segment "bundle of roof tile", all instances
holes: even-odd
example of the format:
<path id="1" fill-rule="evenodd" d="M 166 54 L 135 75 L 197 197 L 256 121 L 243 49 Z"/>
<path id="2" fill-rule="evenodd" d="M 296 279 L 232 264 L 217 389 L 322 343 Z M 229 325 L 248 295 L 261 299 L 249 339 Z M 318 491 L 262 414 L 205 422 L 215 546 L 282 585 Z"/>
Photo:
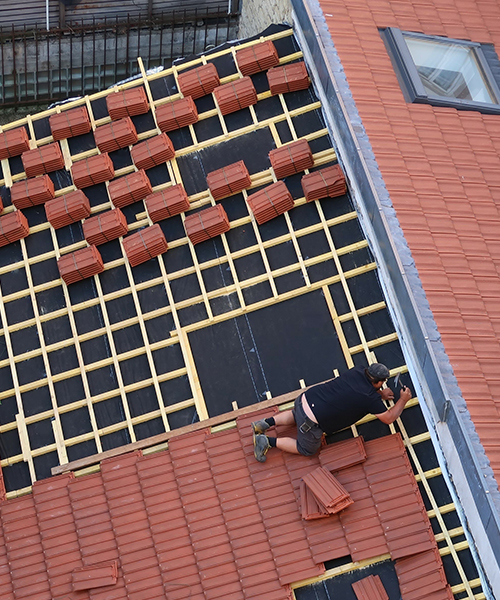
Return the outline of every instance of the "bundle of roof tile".
<path id="1" fill-rule="evenodd" d="M 149 109 L 149 105 L 146 93 L 143 86 L 123 90 L 119 90 L 109 94 L 106 98 L 106 103 L 109 115 L 112 120 L 117 120 L 125 117 L 143 114 L 147 113 Z"/>
<path id="2" fill-rule="evenodd" d="M 71 574 L 72 578 L 72 587 L 73 591 L 77 591 L 88 590 L 100 587 L 114 585 L 118 577 L 118 566 L 117 561 L 109 561 L 88 565 L 74 569 Z"/>
<path id="3" fill-rule="evenodd" d="M 19 181 L 14 183 L 11 188 L 11 199 L 12 203 L 16 208 L 20 209 L 42 204 L 49 200 L 53 199 L 55 195 L 54 184 L 47 174 L 39 177 Z"/>
<path id="4" fill-rule="evenodd" d="M 310 168 L 314 165 L 314 161 L 310 147 L 306 139 L 301 139 L 270 151 L 269 156 L 270 161 L 276 176 L 279 179 L 292 175 Z"/>
<path id="5" fill-rule="evenodd" d="M 314 520 L 328 517 L 331 515 L 324 506 L 320 505 L 312 491 L 308 488 L 302 479 L 299 486 L 301 505 L 301 512 L 303 520 Z"/>
<path id="6" fill-rule="evenodd" d="M 63 156 L 58 142 L 54 142 L 37 148 L 23 152 L 21 156 L 24 169 L 27 177 L 33 177 L 58 170 L 63 169 L 65 165 Z"/>
<path id="7" fill-rule="evenodd" d="M 137 201 L 142 200 L 152 192 L 152 187 L 149 179 L 143 169 L 138 171 L 114 180 L 109 183 L 108 190 L 113 206 L 121 208 Z"/>
<path id="8" fill-rule="evenodd" d="M 346 183 L 345 176 L 340 166 L 338 164 L 304 175 L 301 180 L 302 188 L 307 202 L 309 202 L 327 197 L 335 197 L 345 195 L 346 191 Z"/>
<path id="9" fill-rule="evenodd" d="M 218 200 L 239 192 L 251 186 L 251 181 L 249 173 L 245 165 L 244 161 L 239 161 L 207 174 L 207 184 L 214 199 Z"/>
<path id="10" fill-rule="evenodd" d="M 310 80 L 304 61 L 292 63 L 270 69 L 267 73 L 267 77 L 270 89 L 272 95 L 281 94 L 306 89 L 310 86 Z"/>
<path id="11" fill-rule="evenodd" d="M 83 232 L 86 239 L 89 244 L 99 245 L 118 238 L 126 234 L 128 230 L 126 218 L 122 211 L 118 208 L 103 212 L 93 217 L 86 219 L 83 224 Z"/>
<path id="12" fill-rule="evenodd" d="M 172 143 L 167 134 L 163 133 L 146 140 L 132 147 L 131 152 L 132 160 L 138 169 L 148 169 L 166 162 L 174 157 L 175 151 Z"/>
<path id="13" fill-rule="evenodd" d="M 30 150 L 29 142 L 29 138 L 25 127 L 18 128 L 6 131 L 0 133 L 0 160 L 1 160 L 20 155 L 24 152 Z"/>
<path id="14" fill-rule="evenodd" d="M 294 201 L 284 182 L 280 181 L 254 193 L 248 197 L 247 202 L 259 225 L 264 223 L 286 212 L 294 207 Z"/>
<path id="15" fill-rule="evenodd" d="M 73 164 L 71 170 L 72 175 L 75 186 L 80 189 L 111 180 L 114 176 L 114 166 L 112 161 L 108 154 L 104 153 L 93 156 L 79 161 Z"/>
<path id="16" fill-rule="evenodd" d="M 216 205 L 186 217 L 184 224 L 186 232 L 192 244 L 196 244 L 224 233 L 230 229 L 230 225 L 229 220 L 225 211 L 221 205 Z"/>
<path id="17" fill-rule="evenodd" d="M 242 78 L 218 87 L 213 91 L 218 105 L 222 114 L 225 115 L 242 109 L 257 103 L 258 100 L 255 88 L 251 79 L 247 76 Z"/>
<path id="18" fill-rule="evenodd" d="M 123 246 L 127 257 L 130 263 L 133 267 L 138 265 L 167 251 L 168 245 L 160 225 L 156 224 L 145 228 L 133 234 L 128 236 L 123 239 Z"/>
<path id="19" fill-rule="evenodd" d="M 178 184 L 154 193 L 145 198 L 145 202 L 148 214 L 151 219 L 154 223 L 189 210 L 190 204 L 187 194 L 182 184 Z"/>
<path id="20" fill-rule="evenodd" d="M 18 210 L 1 216 L 0 217 L 0 247 L 19 240 L 25 237 L 29 234 L 29 226 L 26 218 L 22 212 Z"/>
<path id="21" fill-rule="evenodd" d="M 236 60 L 240 72 L 244 75 L 251 75 L 255 73 L 269 69 L 279 64 L 279 58 L 276 48 L 271 40 L 267 40 L 236 51 Z"/>
<path id="22" fill-rule="evenodd" d="M 70 110 L 66 110 L 59 113 L 52 114 L 49 118 L 49 123 L 52 134 L 53 140 L 59 140 L 76 136 L 88 133 L 91 129 L 91 125 L 87 109 L 84 105 Z"/>
<path id="23" fill-rule="evenodd" d="M 379 576 L 380 575 L 370 575 L 351 584 L 357 600 L 389 600 L 389 597 Z"/>
<path id="24" fill-rule="evenodd" d="M 208 63 L 199 67 L 183 72 L 178 75 L 178 83 L 179 89 L 184 96 L 191 96 L 194 100 L 213 92 L 215 88 L 219 86 L 220 80 L 216 67 L 213 63 Z"/>
<path id="25" fill-rule="evenodd" d="M 136 129 L 130 117 L 126 117 L 98 127 L 94 132 L 94 136 L 97 146 L 101 152 L 111 152 L 124 147 L 130 146 L 136 143 L 138 139 Z"/>
<path id="26" fill-rule="evenodd" d="M 319 505 L 325 509 L 328 513 L 333 514 L 337 513 L 351 505 L 353 501 L 347 491 L 332 474 L 330 471 L 322 467 L 317 468 L 303 475 L 303 481 L 315 497 Z"/>
<path id="27" fill-rule="evenodd" d="M 62 279 L 67 285 L 98 274 L 104 270 L 102 258 L 97 248 L 93 245 L 62 256 L 57 262 L 57 265 Z"/>
<path id="28" fill-rule="evenodd" d="M 63 227 L 89 217 L 91 212 L 89 200 L 81 190 L 76 190 L 62 196 L 49 201 L 45 205 L 45 210 L 47 219 L 56 230 Z"/>
<path id="29" fill-rule="evenodd" d="M 158 107 L 155 112 L 158 126 L 162 132 L 166 132 L 191 125 L 198 121 L 198 114 L 196 106 L 191 96 L 186 96 L 185 98 L 181 98 Z"/>

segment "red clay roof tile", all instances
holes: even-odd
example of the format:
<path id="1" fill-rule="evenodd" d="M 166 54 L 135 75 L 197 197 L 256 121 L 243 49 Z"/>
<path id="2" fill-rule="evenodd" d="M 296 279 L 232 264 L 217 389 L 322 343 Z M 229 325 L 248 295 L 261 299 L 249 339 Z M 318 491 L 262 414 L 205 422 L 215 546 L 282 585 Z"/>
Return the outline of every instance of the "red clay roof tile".
<path id="1" fill-rule="evenodd" d="M 389 597 L 379 576 L 377 575 L 370 575 L 351 584 L 356 596 L 357 600 L 389 600 Z"/>

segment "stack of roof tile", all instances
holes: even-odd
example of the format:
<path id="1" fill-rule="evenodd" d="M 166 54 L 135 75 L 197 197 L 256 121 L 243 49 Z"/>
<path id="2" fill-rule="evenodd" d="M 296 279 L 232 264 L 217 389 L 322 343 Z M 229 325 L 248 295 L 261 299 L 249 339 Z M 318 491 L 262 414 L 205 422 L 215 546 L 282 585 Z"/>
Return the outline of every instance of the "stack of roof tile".
<path id="1" fill-rule="evenodd" d="M 182 184 L 178 184 L 152 194 L 145 199 L 147 211 L 149 216 L 154 223 L 189 210 L 190 204 L 187 194 Z"/>
<path id="2" fill-rule="evenodd" d="M 109 115 L 112 120 L 117 120 L 128 116 L 132 116 L 147 113 L 149 109 L 149 105 L 146 93 L 143 87 L 137 87 L 129 89 L 116 91 L 115 93 L 110 93 L 106 98 L 106 102 Z"/>
<path id="3" fill-rule="evenodd" d="M 250 77 L 245 77 L 218 87 L 213 91 L 218 105 L 222 114 L 226 115 L 257 103 L 258 100 L 256 90 Z"/>
<path id="4" fill-rule="evenodd" d="M 123 239 L 123 243 L 124 249 L 130 264 L 134 267 L 167 251 L 168 245 L 164 235 L 161 229 L 160 225 L 156 224 L 145 228 Z"/>
<path id="5" fill-rule="evenodd" d="M 146 140 L 132 147 L 131 153 L 132 159 L 138 169 L 148 169 L 166 162 L 174 157 L 175 151 L 172 143 L 169 137 L 164 133 Z"/>
<path id="6" fill-rule="evenodd" d="M 314 161 L 310 147 L 306 139 L 300 139 L 296 141 L 285 145 L 270 151 L 269 156 L 270 161 L 276 176 L 279 179 L 292 175 L 310 168 L 314 165 Z"/>
<path id="7" fill-rule="evenodd" d="M 337 513 L 354 503 L 348 492 L 330 472 L 322 467 L 317 467 L 316 469 L 304 475 L 303 480 L 305 484 L 314 495 L 320 506 L 324 507 L 327 512 L 331 514 Z"/>
<path id="8" fill-rule="evenodd" d="M 24 127 L 21 127 L 0 133 L 0 160 L 20 155 L 24 152 L 29 150 L 29 140 L 27 132 Z"/>
<path id="9" fill-rule="evenodd" d="M 81 190 L 77 190 L 49 201 L 45 204 L 45 208 L 47 219 L 55 229 L 58 229 L 86 218 L 90 216 L 90 204 L 89 200 Z"/>
<path id="10" fill-rule="evenodd" d="M 425 552 L 419 553 L 396 561 L 395 568 L 399 583 L 402 600 L 453 600 L 454 596 L 447 582 L 440 555 L 438 550 L 435 548 Z M 425 581 L 425 586 L 422 585 L 422 581 Z"/>
<path id="11" fill-rule="evenodd" d="M 267 73 L 267 77 L 271 93 L 273 95 L 306 89 L 310 86 L 310 81 L 305 64 L 302 60 L 301 62 L 293 63 L 272 68 Z"/>
<path id="12" fill-rule="evenodd" d="M 94 133 L 96 144 L 101 152 L 111 152 L 124 147 L 130 146 L 136 143 L 138 139 L 137 133 L 134 125 L 130 117 L 126 117 L 104 125 L 97 128 Z"/>
<path id="13" fill-rule="evenodd" d="M 265 41 L 236 51 L 236 60 L 239 70 L 244 76 L 249 75 L 272 68 L 279 64 L 279 58 L 276 48 L 270 39 Z"/>
<path id="14" fill-rule="evenodd" d="M 389 600 L 389 597 L 379 576 L 377 575 L 370 575 L 351 584 L 356 596 L 357 600 Z"/>
<path id="15" fill-rule="evenodd" d="M 89 244 L 99 245 L 117 238 L 124 235 L 128 230 L 127 222 L 125 216 L 119 208 L 118 208 L 101 213 L 84 221 L 83 226 L 83 232 L 85 237 Z"/>
<path id="16" fill-rule="evenodd" d="M 18 210 L 2 216 L 0 216 L 0 247 L 19 240 L 25 237 L 29 234 L 29 226 L 26 218 L 21 211 Z"/>
<path id="17" fill-rule="evenodd" d="M 91 129 L 91 125 L 87 109 L 84 105 L 76 108 L 51 115 L 49 118 L 49 123 L 52 134 L 54 140 L 59 140 L 76 136 L 88 133 Z"/>
<path id="18" fill-rule="evenodd" d="M 55 194 L 53 182 L 47 174 L 43 176 L 20 181 L 13 184 L 11 188 L 11 200 L 15 207 L 20 209 L 45 203 L 47 201 L 53 199 Z"/>
<path id="19" fill-rule="evenodd" d="M 245 165 L 244 161 L 239 161 L 214 171 L 210 172 L 207 176 L 206 180 L 211 193 L 214 199 L 218 200 L 239 192 L 251 186 L 251 181 L 249 173 Z"/>
<path id="20" fill-rule="evenodd" d="M 77 568 L 72 571 L 72 587 L 73 591 L 87 590 L 116 584 L 118 576 L 118 566 L 117 561 L 111 561 L 104 563 L 99 563 Z"/>
<path id="21" fill-rule="evenodd" d="M 89 158 L 83 159 L 73 164 L 71 171 L 75 186 L 80 189 L 111 180 L 114 176 L 114 166 L 112 161 L 108 154 L 104 153 L 93 156 Z"/>
<path id="22" fill-rule="evenodd" d="M 186 233 L 193 244 L 196 244 L 224 233 L 230 229 L 230 225 L 229 220 L 225 211 L 221 205 L 216 205 L 186 217 L 184 224 Z"/>
<path id="23" fill-rule="evenodd" d="M 67 285 L 95 275 L 102 272 L 104 270 L 102 258 L 97 248 L 93 245 L 62 256 L 58 261 L 57 264 L 61 277 Z"/>
<path id="24" fill-rule="evenodd" d="M 346 191 L 346 182 L 345 177 L 340 165 L 338 164 L 304 175 L 301 180 L 302 188 L 307 202 L 309 202 L 327 197 L 335 197 L 345 195 Z"/>
<path id="25" fill-rule="evenodd" d="M 152 187 L 149 179 L 144 170 L 139 170 L 123 177 L 114 180 L 109 183 L 108 190 L 113 206 L 121 208 L 135 202 L 143 199 L 152 192 Z"/>
<path id="26" fill-rule="evenodd" d="M 318 502 L 315 496 L 302 479 L 300 485 L 300 494 L 302 518 L 305 520 L 314 520 L 331 516 L 327 509 Z"/>
<path id="27" fill-rule="evenodd" d="M 191 125 L 198 121 L 198 114 L 196 106 L 192 97 L 188 96 L 158 107 L 155 112 L 158 126 L 162 132 L 166 132 Z"/>
<path id="28" fill-rule="evenodd" d="M 178 85 L 183 96 L 191 96 L 194 100 L 213 92 L 215 88 L 219 86 L 220 82 L 219 76 L 216 68 L 213 63 L 208 63 L 199 67 L 183 72 L 178 75 Z"/>
<path id="29" fill-rule="evenodd" d="M 253 194 L 248 197 L 248 204 L 258 223 L 260 225 L 293 208 L 294 204 L 293 199 L 284 182 L 280 181 L 269 186 Z"/>
<path id="30" fill-rule="evenodd" d="M 63 156 L 58 142 L 54 142 L 22 153 L 21 157 L 24 169 L 27 177 L 33 177 L 58 170 L 63 169 L 65 165 Z"/>

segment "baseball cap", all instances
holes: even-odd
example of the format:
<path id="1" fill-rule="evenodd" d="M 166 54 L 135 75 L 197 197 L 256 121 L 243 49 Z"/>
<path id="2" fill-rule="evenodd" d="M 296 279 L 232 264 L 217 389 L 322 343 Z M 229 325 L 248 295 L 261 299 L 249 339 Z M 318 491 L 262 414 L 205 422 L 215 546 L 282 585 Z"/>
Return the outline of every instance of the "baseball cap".
<path id="1" fill-rule="evenodd" d="M 378 363 L 373 363 L 367 368 L 367 372 L 370 377 L 375 381 L 383 381 L 389 378 L 390 372 L 388 368 L 384 364 Z"/>

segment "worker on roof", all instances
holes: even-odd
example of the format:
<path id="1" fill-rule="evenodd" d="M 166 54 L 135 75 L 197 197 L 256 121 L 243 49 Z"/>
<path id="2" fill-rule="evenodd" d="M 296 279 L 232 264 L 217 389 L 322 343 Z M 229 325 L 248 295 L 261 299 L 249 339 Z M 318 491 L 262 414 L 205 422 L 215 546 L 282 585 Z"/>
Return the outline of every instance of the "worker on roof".
<path id="1" fill-rule="evenodd" d="M 286 452 L 308 456 L 315 454 L 321 446 L 322 435 L 336 432 L 352 425 L 368 414 L 373 414 L 385 424 L 391 424 L 400 416 L 406 404 L 411 399 L 411 390 L 406 386 L 402 387 L 398 401 L 388 410 L 382 400 L 394 400 L 394 392 L 389 388 L 381 388 L 390 376 L 389 368 L 380 363 L 374 363 L 367 367 L 355 367 L 340 376 L 325 383 L 314 386 L 297 397 L 293 409 L 252 423 L 255 457 L 260 462 L 265 462 L 268 449 L 275 447 Z M 268 429 L 277 425 L 289 426 L 297 424 L 297 439 L 289 437 L 274 437 L 266 434 Z"/>

